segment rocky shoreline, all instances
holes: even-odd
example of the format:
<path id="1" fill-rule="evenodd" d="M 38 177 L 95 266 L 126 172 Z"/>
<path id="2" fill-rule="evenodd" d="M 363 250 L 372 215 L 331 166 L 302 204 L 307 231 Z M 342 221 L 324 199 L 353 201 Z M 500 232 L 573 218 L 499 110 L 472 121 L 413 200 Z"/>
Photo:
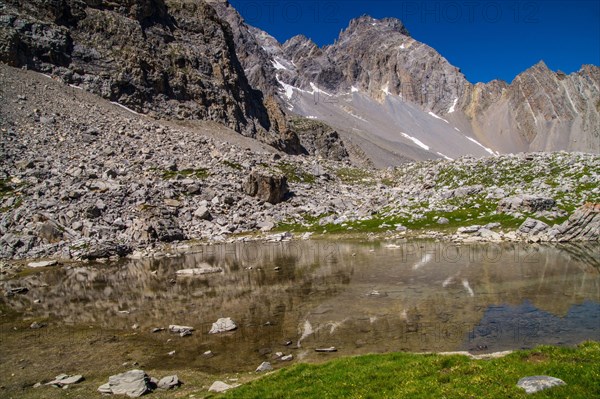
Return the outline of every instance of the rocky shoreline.
<path id="1" fill-rule="evenodd" d="M 526 240 L 531 241 L 598 240 L 600 199 L 600 156 L 581 153 L 531 153 L 480 158 L 464 157 L 456 160 L 410 163 L 382 170 L 354 166 L 348 160 L 333 161 L 309 155 L 292 156 L 213 124 L 181 124 L 149 118 L 37 73 L 1 66 L 1 135 L 0 258 L 8 260 L 46 258 L 68 260 L 96 259 L 131 255 L 144 256 L 182 245 L 185 241 L 218 242 L 256 238 L 256 232 L 267 240 L 309 236 L 311 232 L 323 234 L 372 232 L 384 237 L 422 236 L 464 241 Z M 272 229 L 290 234 L 273 234 Z"/>

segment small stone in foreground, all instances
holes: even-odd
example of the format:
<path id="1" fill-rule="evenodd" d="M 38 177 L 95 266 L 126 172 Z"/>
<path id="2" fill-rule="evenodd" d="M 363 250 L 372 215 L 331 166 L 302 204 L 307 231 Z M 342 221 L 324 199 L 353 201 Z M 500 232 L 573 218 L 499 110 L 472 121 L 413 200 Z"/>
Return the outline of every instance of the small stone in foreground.
<path id="1" fill-rule="evenodd" d="M 169 325 L 169 331 L 173 333 L 181 333 L 187 331 L 194 331 L 194 328 L 190 326 L 173 325 Z"/>
<path id="2" fill-rule="evenodd" d="M 81 375 L 75 375 L 71 376 L 64 374 L 62 374 L 57 376 L 56 375 L 55 379 L 45 384 L 46 385 L 54 385 L 60 387 L 61 387 L 78 383 L 84 380 L 84 377 Z"/>
<path id="3" fill-rule="evenodd" d="M 565 382 L 557 378 L 549 376 L 531 376 L 522 378 L 518 381 L 517 386 L 525 390 L 527 394 L 529 394 L 544 390 L 550 388 L 562 385 L 565 385 Z"/>
<path id="4" fill-rule="evenodd" d="M 158 381 L 157 386 L 160 389 L 166 390 L 177 387 L 181 385 L 181 381 L 179 380 L 177 375 L 170 375 L 172 376 L 167 376 Z"/>
<path id="5" fill-rule="evenodd" d="M 111 384 L 107 383 L 102 385 L 98 388 L 98 392 L 102 393 L 103 394 L 112 394 L 112 389 L 111 391 L 110 385 Z"/>
<path id="6" fill-rule="evenodd" d="M 230 385 L 225 383 L 221 381 L 216 381 L 210 386 L 209 390 L 210 392 L 214 392 L 221 393 L 233 388 L 235 388 L 235 385 Z"/>
<path id="7" fill-rule="evenodd" d="M 257 367 L 256 372 L 262 372 L 269 371 L 273 370 L 273 368 L 269 362 L 263 362 Z"/>

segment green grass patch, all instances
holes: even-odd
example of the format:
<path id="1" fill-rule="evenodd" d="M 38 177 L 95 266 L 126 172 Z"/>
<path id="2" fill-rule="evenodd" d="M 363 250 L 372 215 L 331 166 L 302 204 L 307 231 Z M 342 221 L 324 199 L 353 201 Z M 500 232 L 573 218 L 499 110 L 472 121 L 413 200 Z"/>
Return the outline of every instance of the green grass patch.
<path id="1" fill-rule="evenodd" d="M 208 169 L 204 168 L 197 169 L 186 169 L 174 171 L 168 170 L 162 172 L 162 178 L 166 180 L 173 179 L 181 177 L 182 178 L 193 178 L 201 180 L 206 179 L 210 175 Z"/>
<path id="2" fill-rule="evenodd" d="M 223 160 L 222 163 L 223 164 L 233 169 L 241 171 L 243 168 L 241 164 L 234 162 L 226 160 Z"/>
<path id="3" fill-rule="evenodd" d="M 282 161 L 275 165 L 277 169 L 286 177 L 289 182 L 315 184 L 316 180 L 315 176 L 309 173 L 303 171 L 298 168 L 293 164 Z"/>
<path id="4" fill-rule="evenodd" d="M 17 190 L 25 185 L 22 183 L 16 184 L 12 183 L 11 178 L 5 179 L 0 179 L 0 200 L 4 200 L 5 198 L 16 197 L 13 202 L 11 206 L 0 207 L 0 213 L 4 213 L 14 209 L 18 208 L 22 205 L 23 199 L 19 196 L 20 194 Z"/>
<path id="5" fill-rule="evenodd" d="M 565 380 L 566 385 L 535 393 L 535 398 L 585 398 L 600 397 L 600 344 L 596 342 L 587 342 L 576 348 L 562 348 L 543 346 L 532 350 L 514 353 L 505 357 L 491 360 L 472 360 L 464 356 L 426 355 L 404 353 L 380 354 L 338 359 L 322 364 L 300 364 L 281 370 L 232 390 L 219 397 L 231 399 L 274 398 L 417 398 L 532 398 L 516 385 L 520 378 L 535 375 L 548 375 Z"/>
<path id="6" fill-rule="evenodd" d="M 14 189 L 11 184 L 10 179 L 0 179 L 0 198 L 12 192 Z"/>
<path id="7" fill-rule="evenodd" d="M 350 167 L 344 167 L 336 170 L 335 173 L 336 175 L 343 183 L 351 185 L 359 184 L 366 185 L 373 185 L 376 183 L 374 179 L 374 172 L 365 169 Z"/>

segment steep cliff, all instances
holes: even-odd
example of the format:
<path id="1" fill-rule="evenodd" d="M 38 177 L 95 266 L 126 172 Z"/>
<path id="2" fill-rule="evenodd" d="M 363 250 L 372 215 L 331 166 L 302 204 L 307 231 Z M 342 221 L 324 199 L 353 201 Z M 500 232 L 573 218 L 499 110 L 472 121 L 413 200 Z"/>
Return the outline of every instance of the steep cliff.
<path id="1" fill-rule="evenodd" d="M 9 0 L 0 6 L 0 60 L 14 66 L 22 66 L 59 77 L 66 82 L 80 87 L 139 112 L 167 118 L 212 120 L 220 122 L 235 130 L 284 150 L 289 150 L 297 139 L 288 140 L 289 132 L 284 136 L 274 127 L 262 93 L 252 88 L 237 57 L 232 30 L 229 24 L 220 19 L 213 8 L 204 1 L 186 2 L 175 0 L 67 0 L 50 2 L 37 0 L 27 2 Z"/>

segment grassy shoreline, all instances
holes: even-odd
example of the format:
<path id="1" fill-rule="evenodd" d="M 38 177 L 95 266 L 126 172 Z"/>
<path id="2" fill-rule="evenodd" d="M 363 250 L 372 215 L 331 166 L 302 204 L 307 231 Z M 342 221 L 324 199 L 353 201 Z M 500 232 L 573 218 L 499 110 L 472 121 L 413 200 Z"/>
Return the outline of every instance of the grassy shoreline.
<path id="1" fill-rule="evenodd" d="M 207 397 L 238 398 L 433 398 L 520 398 L 529 397 L 525 391 L 515 386 L 520 378 L 535 375 L 549 375 L 566 381 L 566 386 L 553 388 L 535 394 L 535 398 L 585 398 L 600 397 L 600 343 L 590 341 L 573 348 L 562 348 L 550 346 L 541 346 L 531 350 L 514 352 L 504 357 L 487 360 L 471 359 L 463 355 L 396 353 L 367 355 L 337 359 L 323 364 L 299 364 L 278 371 L 232 390 L 223 395 L 210 395 Z"/>

